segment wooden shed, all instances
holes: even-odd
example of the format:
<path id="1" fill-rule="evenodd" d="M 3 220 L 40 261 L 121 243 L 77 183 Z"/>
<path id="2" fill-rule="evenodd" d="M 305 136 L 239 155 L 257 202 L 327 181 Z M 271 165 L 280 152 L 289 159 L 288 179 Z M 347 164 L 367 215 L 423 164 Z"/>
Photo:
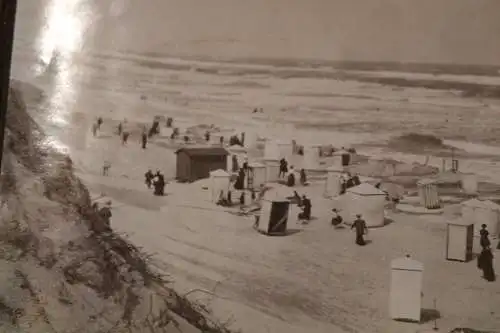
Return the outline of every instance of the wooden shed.
<path id="1" fill-rule="evenodd" d="M 446 260 L 452 260 L 466 262 L 471 260 L 473 255 L 474 227 L 474 222 L 461 219 L 452 221 L 448 221 L 447 226 L 446 253 Z"/>
<path id="2" fill-rule="evenodd" d="M 390 315 L 393 320 L 403 320 L 416 322 L 420 322 L 421 316 L 423 273 L 424 268 L 423 264 L 407 256 L 407 257 L 392 260 L 391 265 L 390 303 L 389 308 Z"/>
<path id="3" fill-rule="evenodd" d="M 182 182 L 192 182 L 201 179 L 207 178 L 210 176 L 210 172 L 220 169 L 225 170 L 227 165 L 227 161 L 228 151 L 221 147 L 187 147 L 179 149 L 175 152 L 177 156 L 176 167 L 176 180 Z"/>

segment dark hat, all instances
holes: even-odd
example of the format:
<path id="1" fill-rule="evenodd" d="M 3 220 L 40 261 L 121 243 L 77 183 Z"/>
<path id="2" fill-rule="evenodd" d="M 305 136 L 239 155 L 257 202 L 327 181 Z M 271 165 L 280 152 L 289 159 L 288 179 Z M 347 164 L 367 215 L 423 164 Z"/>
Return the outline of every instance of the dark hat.
<path id="1" fill-rule="evenodd" d="M 357 219 L 358 218 L 361 218 L 361 214 L 356 214 Z"/>
<path id="2" fill-rule="evenodd" d="M 482 228 L 486 228 L 488 226 L 486 224 L 482 224 L 481 226 Z"/>
<path id="3" fill-rule="evenodd" d="M 335 208 L 332 209 L 333 212 L 337 212 L 338 210 Z"/>

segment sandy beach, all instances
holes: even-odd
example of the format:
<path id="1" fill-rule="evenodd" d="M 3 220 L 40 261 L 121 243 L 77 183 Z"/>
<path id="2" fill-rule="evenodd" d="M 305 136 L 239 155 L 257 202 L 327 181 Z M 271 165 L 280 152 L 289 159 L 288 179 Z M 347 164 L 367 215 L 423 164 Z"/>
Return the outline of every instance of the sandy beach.
<path id="1" fill-rule="evenodd" d="M 432 153 L 420 154 L 408 151 L 395 151 L 386 144 L 391 137 L 410 132 L 433 134 L 462 150 L 461 171 L 477 173 L 482 181 L 500 183 L 497 171 L 500 152 L 492 145 L 497 139 L 499 100 L 462 97 L 452 91 L 388 86 L 364 82 L 317 78 L 282 78 L 274 76 L 272 68 L 265 74 L 242 74 L 246 64 L 237 65 L 229 72 L 224 63 L 216 73 L 203 73 L 204 63 L 185 60 L 195 70 L 182 70 L 151 66 L 156 59 L 119 56 L 97 57 L 66 71 L 71 77 L 73 90 L 64 89 L 61 75 L 49 69 L 35 78 L 28 79 L 18 66 L 13 77 L 28 81 L 46 92 L 43 107 L 31 110 L 35 119 L 46 119 L 43 113 L 50 109 L 55 120 L 45 120 L 45 128 L 72 157 L 79 174 L 95 198 L 104 195 L 113 201 L 113 229 L 124 233 L 136 244 L 153 255 L 152 264 L 170 277 L 175 288 L 209 307 L 215 316 L 232 328 L 250 332 L 414 332 L 435 325 L 432 319 L 419 324 L 397 324 L 388 318 L 388 291 L 390 279 L 390 260 L 408 254 L 425 265 L 423 307 L 431 314 L 436 300 L 440 318 L 436 321 L 443 332 L 459 327 L 493 330 L 500 326 L 500 288 L 497 283 L 487 283 L 481 279 L 474 261 L 465 264 L 445 261 L 445 244 L 446 216 L 418 216 L 387 212 L 393 223 L 369 233 L 370 245 L 362 249 L 354 246 L 354 234 L 347 229 L 335 230 L 329 224 L 332 201 L 323 197 L 323 180 L 314 181 L 310 187 L 298 189 L 313 200 L 314 221 L 305 226 L 293 220 L 288 227 L 295 233 L 284 237 L 265 237 L 251 228 L 254 220 L 225 212 L 208 202 L 208 194 L 203 181 L 187 184 L 169 183 L 166 197 L 154 197 L 144 185 L 143 174 L 149 168 L 161 170 L 169 180 L 175 177 L 175 149 L 167 148 L 168 138 L 158 137 L 153 139 L 146 150 L 141 149 L 136 129 L 151 122 L 154 116 L 172 116 L 180 130 L 200 124 L 215 125 L 232 133 L 244 132 L 264 138 L 293 139 L 304 145 L 317 143 L 357 148 L 359 154 L 420 163 Z M 132 131 L 131 143 L 123 147 L 115 133 L 117 123 L 126 119 Z M 98 115 L 104 118 L 103 129 L 96 138 L 91 136 L 90 126 Z M 25 87 L 25 98 L 35 107 L 38 93 Z M 108 158 L 112 165 L 109 177 L 100 176 L 102 164 Z M 438 154 L 429 158 L 429 164 L 440 167 L 442 158 Z M 60 99 L 51 98 L 50 90 L 59 83 Z M 252 114 L 254 107 L 264 108 L 264 114 Z M 408 72 L 405 78 L 422 79 Z M 218 66 L 211 63 L 212 72 Z"/>

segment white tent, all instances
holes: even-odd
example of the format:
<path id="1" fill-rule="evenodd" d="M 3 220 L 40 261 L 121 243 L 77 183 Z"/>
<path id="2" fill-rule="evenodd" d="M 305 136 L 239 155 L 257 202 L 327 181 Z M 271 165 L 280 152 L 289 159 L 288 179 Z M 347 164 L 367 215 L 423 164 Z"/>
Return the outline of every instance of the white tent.
<path id="1" fill-rule="evenodd" d="M 327 175 L 325 185 L 325 197 L 334 197 L 340 195 L 342 186 L 342 178 L 343 168 L 336 166 L 331 166 L 326 169 Z"/>
<path id="2" fill-rule="evenodd" d="M 309 145 L 304 147 L 303 165 L 304 169 L 315 169 L 319 168 L 319 155 L 321 146 L 319 145 Z"/>
<path id="3" fill-rule="evenodd" d="M 225 171 L 220 169 L 210 172 L 210 183 L 211 187 L 210 194 L 210 201 L 215 203 L 220 199 L 221 193 L 225 197 L 227 196 L 230 186 L 230 174 Z"/>
<path id="4" fill-rule="evenodd" d="M 249 174 L 246 178 L 250 183 L 251 181 L 251 186 L 248 186 L 249 184 L 246 186 L 254 189 L 258 189 L 259 188 L 266 183 L 266 166 L 263 164 L 256 162 L 252 162 L 254 163 L 249 163 Z"/>
<path id="5" fill-rule="evenodd" d="M 280 158 L 280 153 L 279 148 L 275 140 L 267 139 L 265 142 L 264 155 L 264 159 L 273 160 L 279 160 Z"/>
<path id="6" fill-rule="evenodd" d="M 462 174 L 461 185 L 463 191 L 467 194 L 477 194 L 478 190 L 478 180 L 476 175 L 474 174 Z"/>
<path id="7" fill-rule="evenodd" d="M 292 141 L 284 140 L 277 140 L 276 143 L 278 150 L 280 160 L 282 158 L 289 160 L 292 158 L 293 154 L 293 145 Z"/>
<path id="8" fill-rule="evenodd" d="M 385 225 L 385 213 L 386 193 L 367 183 L 364 183 L 348 189 L 342 199 L 344 220 L 348 223 L 352 223 L 354 220 L 357 214 L 361 214 L 363 219 L 365 220 L 368 227 L 379 227 Z"/>
<path id="9" fill-rule="evenodd" d="M 230 153 L 227 156 L 227 170 L 228 172 L 232 172 L 233 160 L 233 156 L 236 156 L 236 158 L 238 162 L 239 167 L 241 167 L 246 159 L 247 159 L 247 152 L 246 148 L 243 147 L 238 145 L 233 145 L 225 149 Z"/>
<path id="10" fill-rule="evenodd" d="M 276 182 L 279 180 L 279 176 L 280 166 L 279 160 L 267 159 L 263 161 L 266 168 L 266 182 Z"/>
<path id="11" fill-rule="evenodd" d="M 474 225 L 474 234 L 478 236 L 482 224 L 486 224 L 491 238 L 497 238 L 499 232 L 500 206 L 491 201 L 487 200 L 481 201 L 476 199 L 472 199 L 462 203 L 462 216 L 465 221 L 472 222 Z"/>

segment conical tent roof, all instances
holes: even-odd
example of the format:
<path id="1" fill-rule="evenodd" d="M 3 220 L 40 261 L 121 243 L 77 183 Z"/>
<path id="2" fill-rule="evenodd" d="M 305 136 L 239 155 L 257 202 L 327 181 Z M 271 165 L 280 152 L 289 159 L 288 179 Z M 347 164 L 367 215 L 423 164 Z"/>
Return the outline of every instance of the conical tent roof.
<path id="1" fill-rule="evenodd" d="M 404 257 L 402 258 L 398 258 L 391 261 L 391 268 L 394 269 L 400 270 L 419 271 L 423 271 L 424 268 L 422 263 L 418 261 L 408 257 Z"/>
<path id="2" fill-rule="evenodd" d="M 465 206 L 476 208 L 482 208 L 494 210 L 500 210 L 500 205 L 497 204 L 489 200 L 479 200 L 474 198 L 461 203 Z"/>
<path id="3" fill-rule="evenodd" d="M 230 174 L 225 171 L 221 169 L 220 169 L 210 172 L 210 176 L 213 177 L 230 177 Z"/>
<path id="4" fill-rule="evenodd" d="M 385 195 L 387 194 L 383 191 L 368 183 L 363 183 L 359 185 L 348 189 L 347 188 L 347 192 L 360 195 Z"/>

